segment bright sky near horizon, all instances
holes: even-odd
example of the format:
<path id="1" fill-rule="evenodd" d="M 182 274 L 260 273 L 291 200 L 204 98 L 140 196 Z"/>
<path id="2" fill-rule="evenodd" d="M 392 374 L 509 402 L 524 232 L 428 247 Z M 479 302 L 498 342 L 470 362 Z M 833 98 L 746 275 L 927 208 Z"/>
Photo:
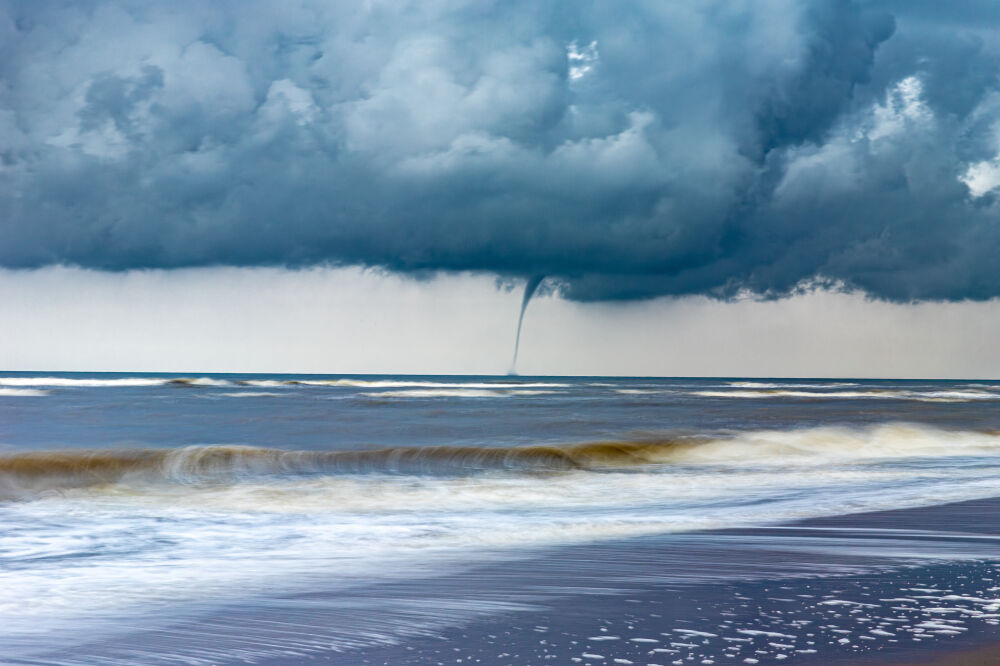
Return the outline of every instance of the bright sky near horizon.
<path id="1" fill-rule="evenodd" d="M 509 369 L 521 290 L 497 290 L 494 278 L 479 275 L 445 276 L 421 282 L 384 273 L 354 269 L 208 269 L 113 273 L 56 268 L 33 271 L 0 271 L 0 370 L 98 371 L 503 374 Z M 532 301 L 526 315 L 518 370 L 523 374 L 704 376 L 907 377 L 1000 378 L 1000 348 L 994 342 L 1000 326 L 1000 302 L 897 304 L 869 301 L 858 295 L 816 293 L 768 302 L 748 300 L 726 303 L 699 297 L 632 302 L 582 304 L 543 295 Z"/>

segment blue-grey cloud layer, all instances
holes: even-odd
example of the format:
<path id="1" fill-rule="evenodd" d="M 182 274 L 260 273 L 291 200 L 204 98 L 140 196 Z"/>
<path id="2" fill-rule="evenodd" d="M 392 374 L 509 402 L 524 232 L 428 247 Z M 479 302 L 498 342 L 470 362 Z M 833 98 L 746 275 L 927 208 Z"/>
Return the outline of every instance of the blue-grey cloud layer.
<path id="1" fill-rule="evenodd" d="M 108 269 L 210 265 L 364 264 L 401 271 L 464 270 L 561 277 L 567 297 L 586 300 L 701 293 L 724 297 L 744 291 L 777 296 L 821 280 L 895 300 L 985 298 L 1000 295 L 1000 79 L 1000 6 L 993 0 L 961 3 L 768 0 L 565 2 L 454 0 L 284 1 L 0 0 L 0 265 L 19 268 L 61 263 Z"/>

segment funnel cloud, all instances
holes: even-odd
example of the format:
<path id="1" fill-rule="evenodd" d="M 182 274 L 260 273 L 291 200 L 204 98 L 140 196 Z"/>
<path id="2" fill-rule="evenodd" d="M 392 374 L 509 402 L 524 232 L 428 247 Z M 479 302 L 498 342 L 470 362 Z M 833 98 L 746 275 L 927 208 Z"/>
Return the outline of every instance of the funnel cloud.
<path id="1" fill-rule="evenodd" d="M 516 368 L 519 350 L 521 333 L 525 312 L 532 297 L 544 279 L 544 276 L 534 276 L 528 280 L 525 286 L 520 309 L 515 338 L 514 351 L 509 372 L 511 375 L 516 374 Z"/>
<path id="2" fill-rule="evenodd" d="M 587 3 L 571 2 L 365 2 L 222 0 L 151 3 L 134 0 L 35 1 L 0 0 L 0 267 L 19 269 L 58 264 L 111 271 L 207 266 L 373 266 L 404 274 L 474 271 L 522 280 L 545 274 L 567 299 L 582 301 L 636 299 L 667 295 L 780 297 L 819 286 L 855 290 L 890 301 L 987 299 L 1000 295 L 1000 80 L 1000 6 L 993 0 L 944 6 L 937 1 L 767 0 Z"/>

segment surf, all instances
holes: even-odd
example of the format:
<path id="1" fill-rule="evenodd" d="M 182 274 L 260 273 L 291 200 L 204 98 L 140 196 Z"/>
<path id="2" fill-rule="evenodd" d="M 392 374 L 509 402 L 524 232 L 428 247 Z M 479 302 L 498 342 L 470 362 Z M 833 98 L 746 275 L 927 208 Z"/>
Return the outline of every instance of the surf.
<path id="1" fill-rule="evenodd" d="M 269 475 L 355 475 L 360 474 L 459 475 L 489 472 L 513 474 L 627 470 L 652 472 L 669 467 L 782 468 L 864 464 L 881 461 L 940 460 L 961 457 L 1000 458 L 1000 432 L 991 430 L 949 430 L 908 423 L 888 423 L 864 427 L 824 427 L 703 434 L 680 434 L 635 440 L 513 446 L 425 446 L 338 450 L 299 450 L 233 445 L 195 446 L 158 449 L 122 449 L 35 451 L 0 455 L 0 496 L 16 496 L 34 492 L 126 482 L 186 483 L 211 481 L 222 482 Z"/>

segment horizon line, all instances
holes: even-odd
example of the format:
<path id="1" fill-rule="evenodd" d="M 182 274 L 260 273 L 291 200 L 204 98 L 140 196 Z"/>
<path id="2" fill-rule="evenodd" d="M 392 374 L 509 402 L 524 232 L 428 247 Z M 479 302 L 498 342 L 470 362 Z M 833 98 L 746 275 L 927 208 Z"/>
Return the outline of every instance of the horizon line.
<path id="1" fill-rule="evenodd" d="M 0 369 L 0 373 L 31 373 L 79 374 L 188 375 L 279 375 L 355 377 L 489 377 L 501 379 L 522 378 L 582 378 L 627 379 L 696 380 L 752 380 L 833 381 L 935 381 L 1000 382 L 1000 378 L 942 376 L 938 377 L 900 376 L 893 377 L 879 376 L 744 375 L 675 375 L 561 374 L 487 373 L 369 372 L 309 372 L 289 371 L 285 372 L 263 371 L 166 370 L 24 370 Z"/>

